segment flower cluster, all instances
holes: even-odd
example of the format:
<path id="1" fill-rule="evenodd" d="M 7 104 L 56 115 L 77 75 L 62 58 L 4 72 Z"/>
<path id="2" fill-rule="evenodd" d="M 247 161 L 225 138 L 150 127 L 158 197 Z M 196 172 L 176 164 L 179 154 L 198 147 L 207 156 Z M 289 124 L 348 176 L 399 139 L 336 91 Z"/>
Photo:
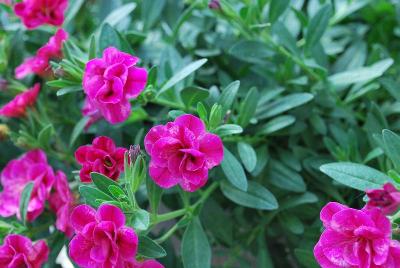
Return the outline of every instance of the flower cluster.
<path id="1" fill-rule="evenodd" d="M 62 44 L 66 41 L 68 37 L 68 33 L 62 29 L 58 29 L 54 36 L 51 37 L 47 43 L 38 50 L 35 56 L 26 59 L 21 65 L 17 67 L 15 71 L 15 75 L 17 79 L 21 79 L 29 74 L 33 73 L 42 76 L 44 76 L 50 73 L 50 68 L 49 61 L 52 59 L 58 59 L 62 57 Z"/>
<path id="2" fill-rule="evenodd" d="M 367 193 L 370 199 L 366 206 L 362 210 L 353 209 L 338 203 L 332 202 L 327 204 L 321 211 L 320 217 L 325 229 L 314 249 L 314 254 L 319 264 L 324 268 L 337 268 L 344 267 L 355 268 L 359 267 L 366 268 L 393 268 L 400 267 L 400 242 L 391 239 L 392 233 L 391 222 L 384 214 L 393 213 L 398 207 L 399 203 L 397 197 L 398 192 L 392 184 L 385 184 L 384 189 L 368 190 Z"/>
<path id="3" fill-rule="evenodd" d="M 206 184 L 208 177 L 208 171 L 222 162 L 223 158 L 223 145 L 221 140 L 217 135 L 207 132 L 204 123 L 198 118 L 192 115 L 186 114 L 176 118 L 174 122 L 170 122 L 165 125 L 159 125 L 151 128 L 144 140 L 146 152 L 151 156 L 151 160 L 149 170 L 150 175 L 157 184 L 164 188 L 169 188 L 178 184 L 186 191 L 193 192 Z"/>
<path id="4" fill-rule="evenodd" d="M 14 10 L 15 14 L 20 17 L 25 26 L 29 29 L 33 29 L 38 27 L 44 24 L 49 24 L 55 26 L 61 26 L 64 21 L 64 13 L 66 9 L 68 4 L 68 0 L 24 0 L 14 5 Z"/>
<path id="5" fill-rule="evenodd" d="M 139 59 L 131 55 L 120 51 L 113 47 L 110 47 L 104 50 L 102 58 L 97 58 L 90 60 L 86 65 L 83 80 L 83 88 L 87 96 L 83 110 L 83 114 L 91 118 L 90 124 L 103 117 L 109 122 L 113 124 L 119 123 L 125 121 L 129 116 L 131 112 L 131 108 L 130 99 L 135 98 L 142 92 L 147 82 L 147 71 L 136 66 Z"/>
<path id="6" fill-rule="evenodd" d="M 124 155 L 127 149 L 122 147 L 116 147 L 114 141 L 108 137 L 102 136 L 93 139 L 92 145 L 88 145 L 80 146 L 75 153 L 75 157 L 78 163 L 82 165 L 80 172 L 80 177 L 81 181 L 86 183 L 91 182 L 90 173 L 93 172 L 97 172 L 102 174 L 114 180 L 117 180 L 121 171 L 123 170 L 124 166 Z"/>

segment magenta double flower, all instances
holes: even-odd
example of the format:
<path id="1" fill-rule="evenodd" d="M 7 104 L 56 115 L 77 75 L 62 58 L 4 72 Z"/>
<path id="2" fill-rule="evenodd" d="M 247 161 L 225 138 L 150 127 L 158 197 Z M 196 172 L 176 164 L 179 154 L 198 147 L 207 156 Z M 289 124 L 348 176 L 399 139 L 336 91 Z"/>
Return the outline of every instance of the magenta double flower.
<path id="1" fill-rule="evenodd" d="M 87 96 L 83 110 L 83 115 L 91 117 L 90 124 L 103 117 L 109 122 L 113 124 L 120 123 L 126 120 L 129 116 L 131 112 L 131 108 L 130 99 L 136 98 L 143 90 L 147 82 L 147 71 L 136 66 L 139 59 L 131 55 L 120 51 L 112 46 L 103 51 L 103 57 L 90 60 L 86 65 L 83 80 L 83 89 Z"/>
<path id="2" fill-rule="evenodd" d="M 77 149 L 75 153 L 75 157 L 78 163 L 82 165 L 80 172 L 80 178 L 82 182 L 91 182 L 90 173 L 95 172 L 100 173 L 114 180 L 117 180 L 121 171 L 123 171 L 124 165 L 124 155 L 127 149 L 122 147 L 116 147 L 114 141 L 108 137 L 104 136 L 101 136 L 94 139 L 91 145 L 87 145 L 81 146 Z"/>
<path id="3" fill-rule="evenodd" d="M 330 202 L 321 210 L 321 219 L 325 229 L 314 249 L 314 254 L 319 264 L 324 268 L 341 268 L 345 267 L 352 268 L 395 268 L 400 267 L 400 243 L 391 239 L 391 224 L 388 218 L 377 208 L 356 210 L 334 202 Z"/>
<path id="4" fill-rule="evenodd" d="M 16 268 L 20 267 L 33 268 L 41 268 L 43 264 L 47 261 L 49 253 L 49 249 L 44 240 L 40 240 L 33 245 L 31 240 L 21 235 L 16 235 L 12 234 L 7 236 L 4 240 L 4 244 L 0 246 L 0 267 L 5 268 Z"/>
<path id="5" fill-rule="evenodd" d="M 48 24 L 56 26 L 61 26 L 64 21 L 64 13 L 66 9 L 68 4 L 68 0 L 23 0 L 22 2 L 15 4 L 14 11 L 17 16 L 21 18 L 25 26 L 29 29 L 33 29 L 38 27 L 44 24 Z"/>
<path id="6" fill-rule="evenodd" d="M 223 158 L 223 144 L 221 139 L 217 135 L 207 132 L 204 123 L 198 118 L 189 114 L 185 114 L 176 118 L 174 122 L 170 122 L 165 125 L 159 125 L 150 129 L 145 138 L 144 142 L 147 153 L 151 156 L 151 160 L 149 170 L 150 175 L 157 184 L 164 188 L 169 188 L 178 184 L 186 191 L 192 192 L 205 185 L 208 179 L 208 171 L 222 162 Z"/>
<path id="7" fill-rule="evenodd" d="M 21 194 L 25 186 L 30 182 L 34 183 L 34 185 L 28 206 L 27 215 L 27 220 L 32 221 L 38 217 L 43 211 L 45 207 L 45 201 L 49 198 L 51 189 L 55 180 L 54 172 L 51 166 L 47 162 L 46 154 L 40 150 L 32 150 L 23 155 L 19 158 L 10 161 L 3 170 L 1 174 L 1 183 L 3 187 L 3 190 L 0 194 L 0 216 L 5 217 L 16 215 L 20 217 L 19 207 Z"/>
<path id="8" fill-rule="evenodd" d="M 36 83 L 33 87 L 15 96 L 14 99 L 9 102 L 3 106 L 0 110 L 0 115 L 5 117 L 14 118 L 22 117 L 26 115 L 26 109 L 34 105 L 37 99 L 40 89 L 40 84 Z"/>
<path id="9" fill-rule="evenodd" d="M 25 59 L 25 61 L 15 69 L 15 75 L 17 79 L 21 79 L 29 74 L 33 73 L 42 76 L 44 76 L 50 72 L 50 68 L 49 61 L 52 59 L 58 59 L 62 57 L 62 44 L 66 41 L 68 37 L 68 33 L 62 29 L 58 29 L 54 36 L 51 37 L 47 43 L 38 50 L 35 56 Z"/>
<path id="10" fill-rule="evenodd" d="M 126 268 L 125 264 L 133 262 L 138 248 L 138 237 L 132 228 L 125 226 L 125 216 L 122 211 L 118 207 L 106 204 L 102 204 L 97 211 L 91 207 L 86 205 L 77 206 L 73 211 L 71 215 L 71 222 L 76 234 L 70 242 L 69 251 L 71 257 L 81 268 L 101 268 L 105 267 L 122 268 Z"/>
<path id="11" fill-rule="evenodd" d="M 397 190 L 394 185 L 390 183 L 386 183 L 382 189 L 377 189 L 367 190 L 366 193 L 369 199 L 367 203 L 366 208 L 380 208 L 384 214 L 388 215 L 392 214 L 396 212 L 400 206 L 400 191 Z"/>

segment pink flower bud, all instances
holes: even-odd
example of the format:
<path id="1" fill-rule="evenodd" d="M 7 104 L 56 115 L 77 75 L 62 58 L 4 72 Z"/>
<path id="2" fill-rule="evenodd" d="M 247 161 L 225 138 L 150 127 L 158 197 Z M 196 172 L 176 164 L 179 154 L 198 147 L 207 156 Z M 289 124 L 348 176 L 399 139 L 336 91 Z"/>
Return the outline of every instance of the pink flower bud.
<path id="1" fill-rule="evenodd" d="M 389 215 L 395 213 L 398 209 L 400 205 L 400 192 L 396 189 L 394 185 L 390 183 L 386 183 L 382 189 L 377 189 L 367 190 L 366 193 L 369 199 L 366 208 L 369 209 L 373 208 L 377 208 L 381 209 L 384 214 Z"/>

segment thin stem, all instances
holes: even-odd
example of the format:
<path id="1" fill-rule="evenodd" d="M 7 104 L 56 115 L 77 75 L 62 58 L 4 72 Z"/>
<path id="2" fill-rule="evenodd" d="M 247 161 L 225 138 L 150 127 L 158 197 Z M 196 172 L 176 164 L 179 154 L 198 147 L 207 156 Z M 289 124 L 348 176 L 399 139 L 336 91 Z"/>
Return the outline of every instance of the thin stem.
<path id="1" fill-rule="evenodd" d="M 154 223 L 154 225 L 162 222 L 171 220 L 178 217 L 185 215 L 187 213 L 187 209 L 183 208 L 185 209 L 181 209 L 170 212 L 164 214 L 156 215 L 155 219 L 153 225 Z"/>
<path id="2" fill-rule="evenodd" d="M 172 236 L 175 232 L 175 231 L 179 229 L 179 224 L 180 224 L 179 222 L 177 223 L 163 235 L 159 238 L 155 240 L 158 244 L 161 244 L 162 243 Z"/>

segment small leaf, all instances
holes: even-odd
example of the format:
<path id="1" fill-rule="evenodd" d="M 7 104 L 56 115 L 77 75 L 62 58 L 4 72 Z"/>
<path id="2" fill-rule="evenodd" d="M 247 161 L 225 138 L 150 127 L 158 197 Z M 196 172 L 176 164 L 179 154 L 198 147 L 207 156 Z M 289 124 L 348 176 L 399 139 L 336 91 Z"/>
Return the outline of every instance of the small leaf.
<path id="1" fill-rule="evenodd" d="M 396 134 L 388 129 L 384 129 L 382 133 L 383 137 L 383 139 L 386 149 L 385 151 L 388 156 L 392 161 L 396 169 L 400 170 L 400 137 Z"/>
<path id="2" fill-rule="evenodd" d="M 270 2 L 269 13 L 269 21 L 272 23 L 274 23 L 288 7 L 290 3 L 290 0 L 273 0 Z"/>
<path id="3" fill-rule="evenodd" d="M 110 185 L 108 188 L 108 190 L 112 197 L 113 197 L 118 200 L 125 199 L 127 198 L 127 196 L 123 189 L 118 186 L 114 185 Z"/>
<path id="4" fill-rule="evenodd" d="M 91 178 L 95 186 L 101 191 L 109 195 L 112 193 L 109 191 L 109 187 L 112 186 L 114 186 L 120 188 L 119 184 L 113 180 L 104 175 L 100 173 L 95 172 L 91 172 L 90 175 Z"/>
<path id="5" fill-rule="evenodd" d="M 48 148 L 51 140 L 52 135 L 53 137 L 54 130 L 52 124 L 49 124 L 41 130 L 38 135 L 38 141 L 42 148 Z"/>
<path id="6" fill-rule="evenodd" d="M 231 184 L 241 190 L 246 191 L 248 186 L 247 178 L 242 166 L 240 163 L 232 153 L 225 147 L 224 148 L 224 158 L 221 164 L 221 167 L 226 177 Z"/>
<path id="7" fill-rule="evenodd" d="M 72 132 L 69 145 L 72 147 L 78 137 L 83 131 L 87 123 L 89 122 L 90 118 L 88 117 L 83 117 L 75 126 Z"/>
<path id="8" fill-rule="evenodd" d="M 256 153 L 252 146 L 250 144 L 243 142 L 239 142 L 237 146 L 238 148 L 239 155 L 241 159 L 244 166 L 248 172 L 252 172 L 256 166 L 257 162 L 257 158 Z"/>
<path id="9" fill-rule="evenodd" d="M 193 62 L 186 66 L 178 72 L 165 83 L 159 91 L 158 90 L 157 96 L 161 95 L 163 93 L 194 72 L 202 66 L 207 62 L 207 59 L 201 59 L 194 62 Z"/>
<path id="10" fill-rule="evenodd" d="M 114 10 L 105 18 L 103 22 L 104 24 L 107 23 L 111 26 L 114 26 L 130 14 L 136 7 L 136 3 L 128 3 Z"/>
<path id="11" fill-rule="evenodd" d="M 221 137 L 235 134 L 239 134 L 243 132 L 243 128 L 241 126 L 234 124 L 225 124 L 216 128 L 214 132 Z"/>
<path id="12" fill-rule="evenodd" d="M 306 185 L 302 177 L 296 172 L 287 167 L 281 163 L 276 161 L 273 161 L 269 179 L 272 184 L 282 189 L 295 192 L 304 192 L 306 189 Z"/>
<path id="13" fill-rule="evenodd" d="M 65 87 L 61 89 L 56 92 L 56 96 L 58 96 L 59 97 L 70 93 L 82 91 L 82 87 L 80 86 L 71 86 L 69 87 Z"/>
<path id="14" fill-rule="evenodd" d="M 362 191 L 369 189 L 376 189 L 381 188 L 384 183 L 389 182 L 393 182 L 391 178 L 377 170 L 367 166 L 360 164 L 344 162 L 339 162 L 337 163 L 333 163 L 322 165 L 320 168 L 321 171 L 333 179 L 349 187 Z"/>
<path id="15" fill-rule="evenodd" d="M 248 125 L 256 110 L 258 101 L 259 101 L 259 94 L 256 88 L 253 87 L 248 93 L 242 103 L 239 110 L 238 120 L 238 124 L 242 126 L 242 127 L 246 127 Z"/>
<path id="16" fill-rule="evenodd" d="M 182 239 L 181 250 L 182 254 L 182 258 L 183 264 L 185 268 L 211 268 L 211 248 L 207 237 L 204 231 L 198 218 L 196 216 L 192 221 L 187 227 Z"/>
<path id="17" fill-rule="evenodd" d="M 328 27 L 330 18 L 332 13 L 332 9 L 330 4 L 324 4 L 313 17 L 311 20 L 307 29 L 306 40 L 306 48 L 309 50 L 313 48 L 319 41 Z"/>
<path id="18" fill-rule="evenodd" d="M 147 211 L 142 209 L 137 209 L 139 210 L 135 210 L 133 214 L 133 220 L 132 224 L 134 229 L 136 230 L 143 231 L 148 229 L 150 224 L 150 215 Z"/>
<path id="19" fill-rule="evenodd" d="M 258 133 L 268 135 L 283 129 L 295 123 L 296 120 L 294 116 L 288 115 L 283 115 L 275 118 L 271 120 L 265 124 L 261 126 L 260 127 Z"/>
<path id="20" fill-rule="evenodd" d="M 197 112 L 201 120 L 206 123 L 208 122 L 208 113 L 206 108 L 202 102 L 198 102 L 197 105 Z"/>
<path id="21" fill-rule="evenodd" d="M 209 91 L 203 88 L 192 86 L 190 87 L 184 88 L 181 92 L 181 96 L 182 100 L 186 106 L 186 107 L 190 107 L 195 104 L 204 100 L 208 98 L 209 94 Z"/>
<path id="22" fill-rule="evenodd" d="M 142 20 L 144 23 L 144 29 L 146 30 L 150 29 L 157 20 L 160 19 L 160 15 L 161 15 L 163 10 L 166 3 L 166 0 L 152 0 L 150 1 L 143 1 L 142 4 L 142 11 L 141 9 Z"/>
<path id="23" fill-rule="evenodd" d="M 26 224 L 27 215 L 28 211 L 29 203 L 34 184 L 33 182 L 28 182 L 30 183 L 26 184 L 21 194 L 20 199 L 19 210 L 21 219 L 24 225 Z"/>
<path id="24" fill-rule="evenodd" d="M 94 34 L 91 35 L 89 50 L 89 54 L 88 59 L 90 60 L 96 58 L 97 54 L 96 39 Z"/>
<path id="25" fill-rule="evenodd" d="M 138 253 L 142 256 L 146 258 L 152 259 L 155 258 L 161 258 L 166 256 L 167 254 L 165 250 L 157 243 L 153 240 L 146 236 L 140 236 L 139 238 L 139 242 Z"/>
<path id="26" fill-rule="evenodd" d="M 97 189 L 86 185 L 83 185 L 79 187 L 79 191 L 81 195 L 85 198 L 86 203 L 94 207 L 97 207 L 101 204 L 96 200 L 109 201 L 113 201 L 113 199 L 112 197 Z"/>
<path id="27" fill-rule="evenodd" d="M 222 114 L 224 115 L 232 106 L 240 86 L 240 81 L 235 81 L 231 83 L 223 89 L 218 101 L 218 105 L 219 103 L 222 107 Z"/>
<path id="28" fill-rule="evenodd" d="M 253 181 L 248 181 L 248 191 L 243 191 L 236 188 L 227 183 L 223 182 L 221 185 L 221 189 L 223 193 L 227 198 L 236 203 L 243 206 L 263 210 L 274 210 L 278 208 L 278 203 L 274 195 L 263 186 Z"/>
<path id="29" fill-rule="evenodd" d="M 121 49 L 121 44 L 119 36 L 116 30 L 107 23 L 106 23 L 102 26 L 99 38 L 99 48 L 100 52 L 103 52 L 106 48 L 110 47 L 114 47 L 120 49 Z"/>

